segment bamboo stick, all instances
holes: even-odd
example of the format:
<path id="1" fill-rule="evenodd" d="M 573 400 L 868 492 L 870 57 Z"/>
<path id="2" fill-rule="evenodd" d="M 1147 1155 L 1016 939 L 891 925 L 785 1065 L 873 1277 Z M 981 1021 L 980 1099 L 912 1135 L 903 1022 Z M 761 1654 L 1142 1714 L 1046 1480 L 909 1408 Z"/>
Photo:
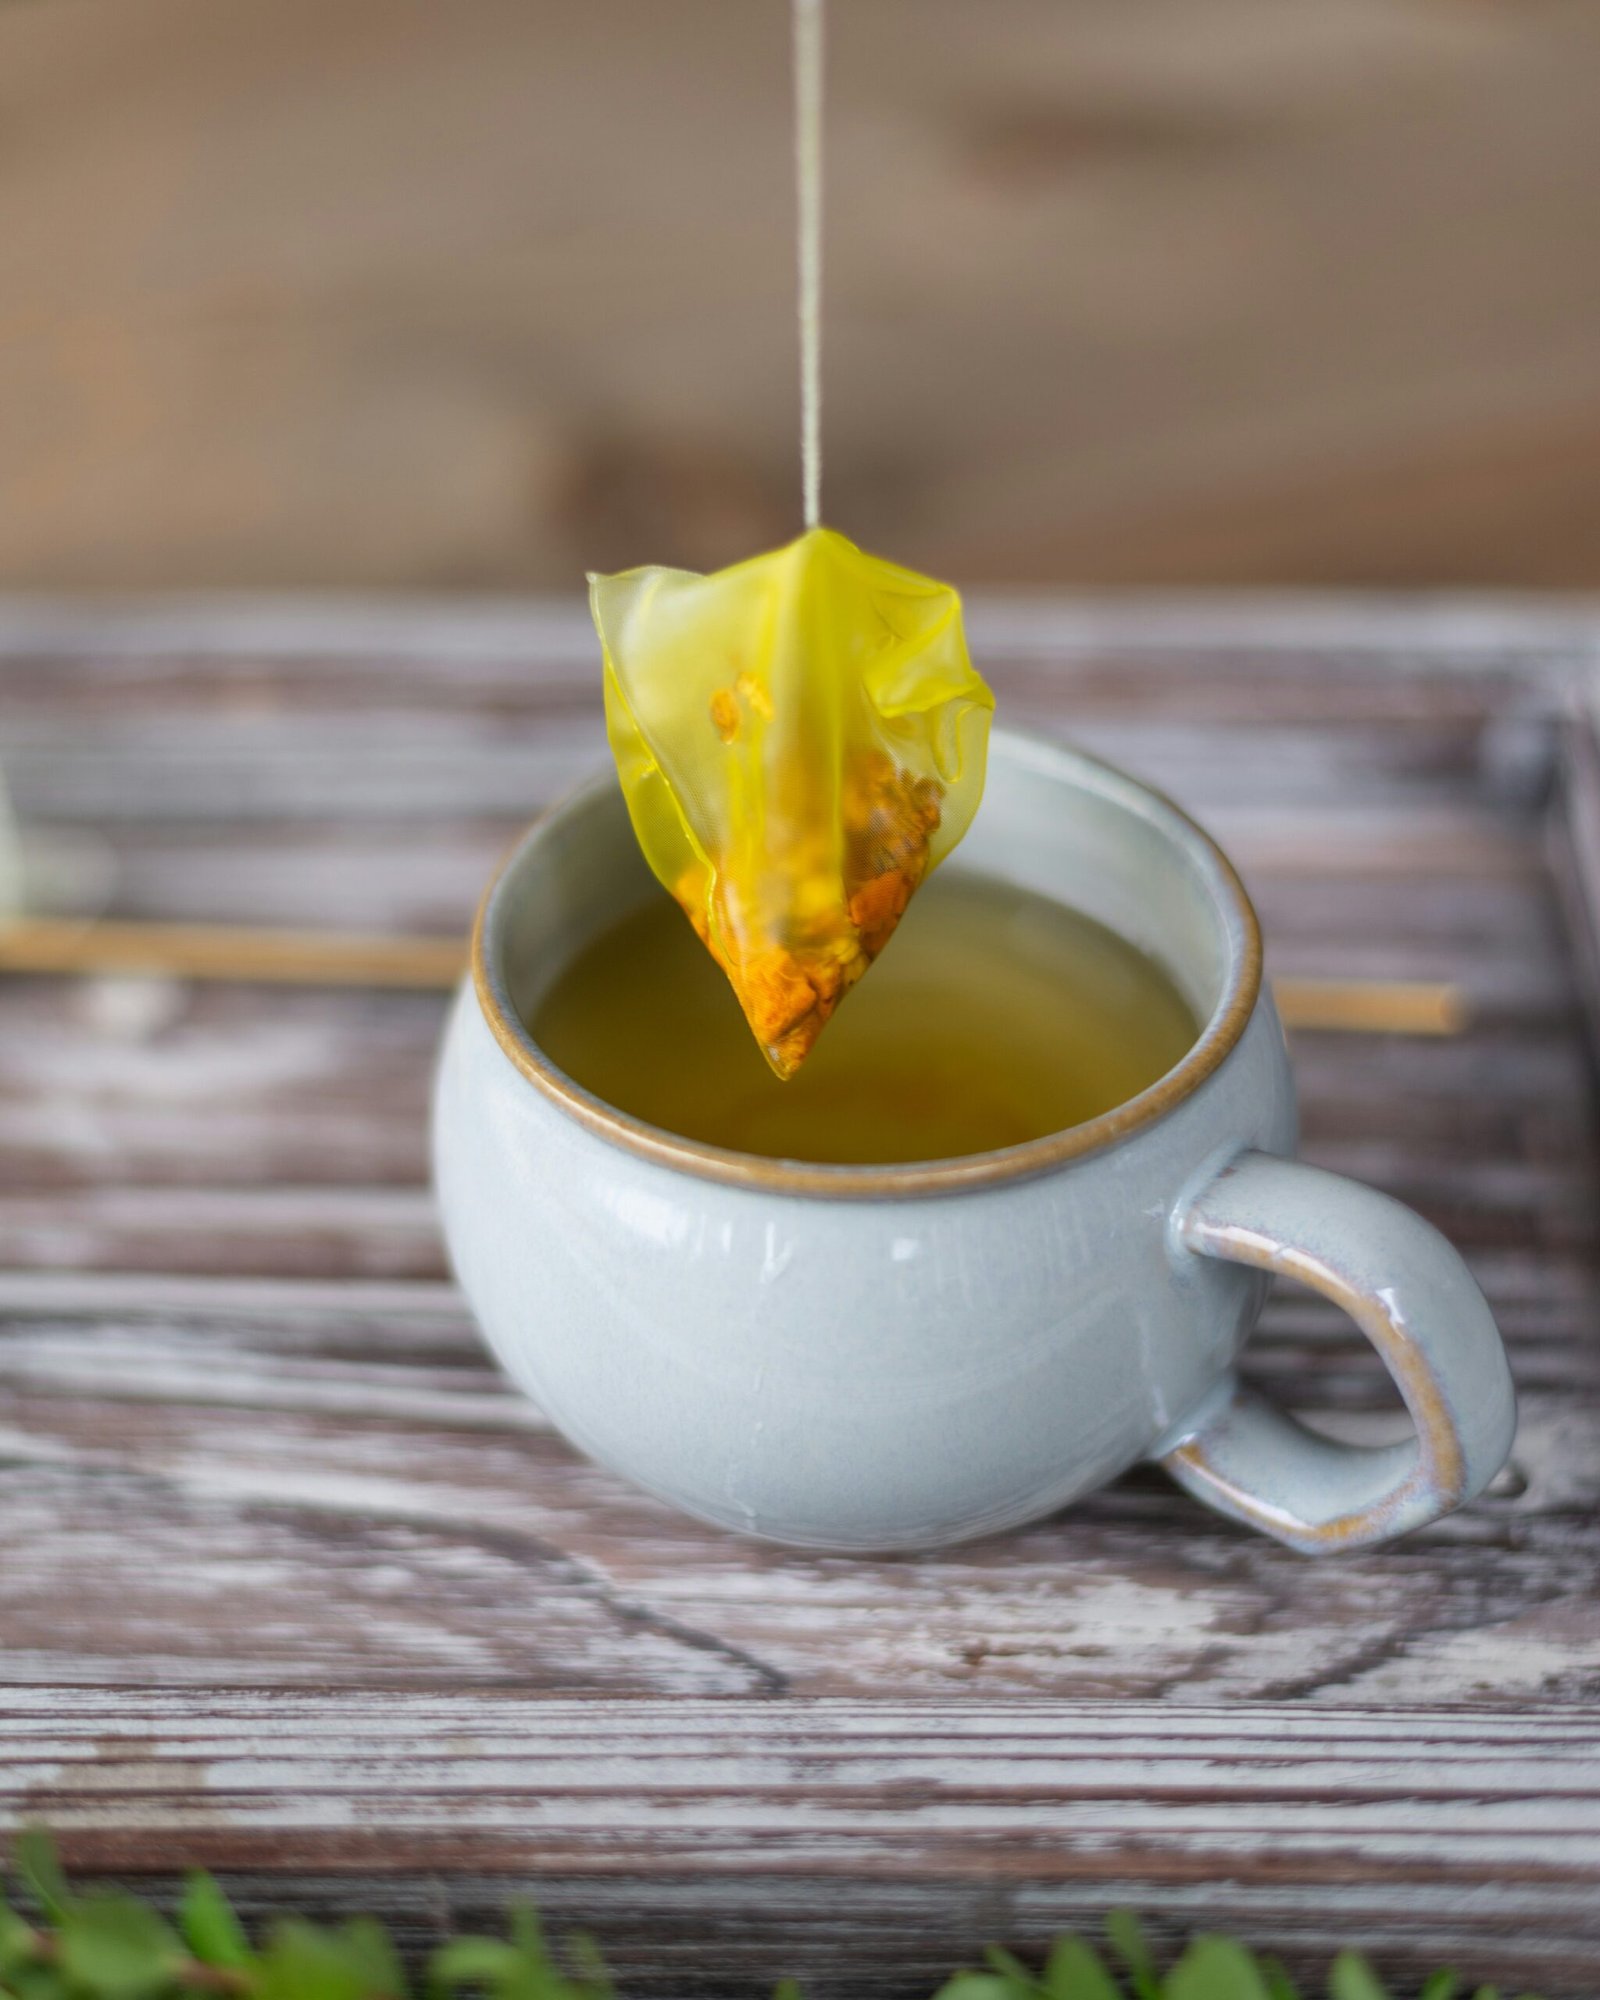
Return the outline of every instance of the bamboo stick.
<path id="1" fill-rule="evenodd" d="M 0 972 L 43 974 L 130 974 L 224 981 L 427 990 L 452 989 L 466 969 L 466 943 L 446 936 L 369 935 L 212 925 L 26 918 L 0 925 Z M 1469 1015 L 1461 989 L 1444 982 L 1285 978 L 1274 981 L 1274 993 L 1285 1026 L 1301 1030 L 1447 1036 L 1463 1032 Z"/>
<path id="2" fill-rule="evenodd" d="M 1463 1033 L 1470 1019 L 1466 998 L 1459 987 L 1446 982 L 1318 979 L 1279 977 L 1272 984 L 1281 1019 L 1288 1029 L 1382 1033 L 1437 1037 Z"/>
<path id="3" fill-rule="evenodd" d="M 455 937 L 366 935 L 209 925 L 25 918 L 0 926 L 0 971 L 55 974 L 140 974 L 227 981 L 437 990 L 453 988 L 466 967 L 465 941 Z"/>

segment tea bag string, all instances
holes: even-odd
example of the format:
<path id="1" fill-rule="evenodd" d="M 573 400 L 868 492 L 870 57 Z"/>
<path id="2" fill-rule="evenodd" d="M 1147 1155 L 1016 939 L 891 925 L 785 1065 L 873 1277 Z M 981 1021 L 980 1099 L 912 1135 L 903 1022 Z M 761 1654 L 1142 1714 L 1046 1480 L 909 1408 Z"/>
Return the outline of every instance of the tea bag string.
<path id="1" fill-rule="evenodd" d="M 793 0 L 798 306 L 801 377 L 801 449 L 804 525 L 808 530 L 819 526 L 822 464 L 821 425 L 821 297 L 823 0 Z"/>

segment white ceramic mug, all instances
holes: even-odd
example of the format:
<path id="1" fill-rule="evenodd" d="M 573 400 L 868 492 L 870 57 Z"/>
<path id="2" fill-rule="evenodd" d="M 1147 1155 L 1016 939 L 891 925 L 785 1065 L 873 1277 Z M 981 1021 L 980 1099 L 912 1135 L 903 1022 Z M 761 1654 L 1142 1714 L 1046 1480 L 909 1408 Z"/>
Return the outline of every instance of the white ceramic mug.
<path id="1" fill-rule="evenodd" d="M 1258 922 L 1232 866 L 1202 831 L 1161 796 L 1081 753 L 996 732 L 984 805 L 956 863 L 1060 899 L 1108 924 L 1166 966 L 1205 1025 L 1183 1061 L 1142 1094 L 1087 1124 L 1008 1150 L 927 1164 L 869 1167 L 793 1163 L 723 1151 L 647 1125 L 582 1090 L 542 1052 L 525 1027 L 548 983 L 586 942 L 658 890 L 644 867 L 614 778 L 594 782 L 532 828 L 491 886 L 479 915 L 472 973 L 453 1011 L 437 1081 L 434 1165 L 449 1245 L 461 1283 L 499 1360 L 581 1450 L 703 1519 L 782 1542 L 847 1552 L 929 1547 L 1038 1518 L 1149 1458 L 1214 1507 L 1307 1553 L 1375 1544 L 1432 1520 L 1477 1494 L 1506 1459 L 1516 1420 L 1507 1360 L 1484 1299 L 1457 1254 L 1432 1227 L 1386 1195 L 1296 1162 L 1292 1076 L 1261 962 Z M 1412 1416 L 1414 1440 L 1362 1447 L 1317 1437 L 1239 1380 L 1234 1367 L 1274 1272 L 1285 1272 L 1341 1304 L 1378 1348 Z"/>

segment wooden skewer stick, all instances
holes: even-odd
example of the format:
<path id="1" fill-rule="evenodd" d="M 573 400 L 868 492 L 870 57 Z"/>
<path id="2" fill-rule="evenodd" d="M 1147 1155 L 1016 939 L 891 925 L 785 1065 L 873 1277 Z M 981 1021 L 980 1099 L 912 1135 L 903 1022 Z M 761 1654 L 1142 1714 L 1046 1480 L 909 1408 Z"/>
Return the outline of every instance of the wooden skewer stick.
<path id="1" fill-rule="evenodd" d="M 458 937 L 382 936 L 215 925 L 71 920 L 29 917 L 0 925 L 0 971 L 54 974 L 138 974 L 225 981 L 448 990 L 460 980 L 467 962 L 466 943 Z"/>
<path id="2" fill-rule="evenodd" d="M 1447 982 L 1326 979 L 1278 977 L 1272 983 L 1281 1019 L 1288 1029 L 1401 1034 L 1419 1036 L 1453 1036 L 1466 1030 L 1470 1016 L 1466 998 L 1459 987 Z"/>
<path id="3" fill-rule="evenodd" d="M 139 974 L 222 981 L 431 990 L 452 989 L 466 969 L 465 942 L 452 937 L 364 935 L 212 925 L 27 918 L 0 925 L 0 972 L 47 974 Z M 1467 1023 L 1467 1007 L 1459 987 L 1439 982 L 1279 978 L 1273 987 L 1284 1024 L 1295 1029 L 1442 1036 L 1460 1033 Z"/>

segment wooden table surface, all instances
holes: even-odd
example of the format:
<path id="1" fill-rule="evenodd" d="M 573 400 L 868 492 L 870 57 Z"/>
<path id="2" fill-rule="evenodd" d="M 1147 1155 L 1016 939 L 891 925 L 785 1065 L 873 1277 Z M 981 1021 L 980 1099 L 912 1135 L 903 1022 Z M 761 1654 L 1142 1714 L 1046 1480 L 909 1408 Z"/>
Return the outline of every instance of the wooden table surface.
<path id="1" fill-rule="evenodd" d="M 1401 1972 L 1447 1959 L 1554 1996 L 1593 1995 L 1600 1930 L 1600 1396 L 1590 894 L 1600 874 L 1600 789 L 1589 717 L 1600 614 L 1542 603 L 1050 601 L 978 603 L 972 636 L 1009 723 L 1070 735 L 1170 789 L 1230 846 L 1260 903 L 1276 971 L 1457 980 L 1473 1017 L 1455 1038 L 1298 1037 L 1306 1155 L 1412 1201 L 1462 1246 L 1499 1312 L 1523 1398 L 1514 1464 L 1479 1505 L 1394 1549 L 1313 1564 L 1222 1522 L 1146 1471 L 1032 1529 L 936 1556 L 865 1562 L 768 1550 L 689 1523 L 580 1461 L 490 1367 L 446 1270 L 427 1185 L 426 1104 L 441 998 L 102 979 L 0 981 L 0 1810 L 52 1825 L 78 1868 L 163 1882 L 188 1863 L 221 1870 L 249 1908 L 379 1909 L 419 1940 L 532 1889 L 555 1922 L 587 1925 L 639 1993 L 749 1994 L 786 1969 L 820 1995 L 916 1994 L 991 1938 L 1024 1949 L 1130 1902 L 1164 1935 L 1228 1924 L 1308 1968 L 1353 1936 Z M 603 754 L 593 642 L 581 607 L 291 602 L 127 607 L 14 602 L 0 610 L 0 761 L 35 848 L 113 861 L 117 915 L 454 933 L 517 825 Z M 1279 1395 L 1351 1436 L 1397 1422 L 1380 1366 L 1327 1305 L 1287 1293 L 1269 1307 L 1252 1365 Z"/>

